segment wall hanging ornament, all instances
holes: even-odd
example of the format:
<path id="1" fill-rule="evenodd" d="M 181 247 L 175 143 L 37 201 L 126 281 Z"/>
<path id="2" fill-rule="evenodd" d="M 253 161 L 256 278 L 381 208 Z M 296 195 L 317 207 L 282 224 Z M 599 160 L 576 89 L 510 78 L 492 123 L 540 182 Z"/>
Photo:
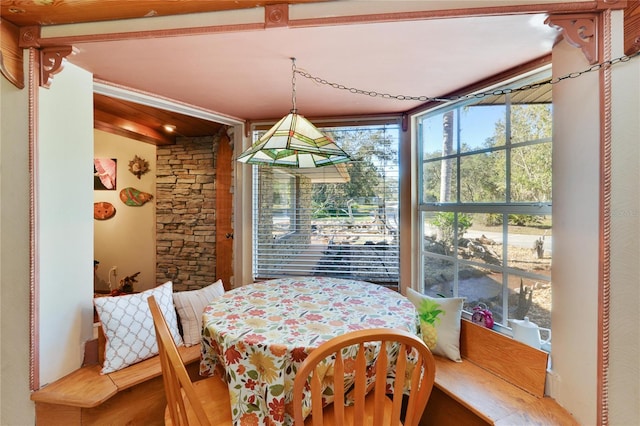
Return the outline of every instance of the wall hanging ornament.
<path id="1" fill-rule="evenodd" d="M 115 215 L 116 211 L 115 207 L 111 203 L 107 202 L 95 202 L 94 205 L 94 219 L 99 220 L 104 220 L 109 219 Z"/>
<path id="2" fill-rule="evenodd" d="M 149 164 L 146 160 L 135 155 L 133 159 L 129 163 L 129 171 L 133 174 L 140 180 L 141 176 L 149 171 Z"/>
<path id="3" fill-rule="evenodd" d="M 113 158 L 94 158 L 94 190 L 116 190 L 117 168 L 117 159 Z"/>
<path id="4" fill-rule="evenodd" d="M 129 206 L 141 206 L 152 199 L 153 195 L 136 189 L 132 187 L 128 187 L 121 190 L 119 195 L 122 202 Z"/>

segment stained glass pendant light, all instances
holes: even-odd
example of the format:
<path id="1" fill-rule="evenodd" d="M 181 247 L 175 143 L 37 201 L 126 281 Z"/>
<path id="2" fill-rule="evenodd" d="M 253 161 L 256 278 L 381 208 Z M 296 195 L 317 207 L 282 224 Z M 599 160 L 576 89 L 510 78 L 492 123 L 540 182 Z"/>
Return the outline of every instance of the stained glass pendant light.
<path id="1" fill-rule="evenodd" d="M 345 152 L 330 138 L 322 133 L 307 119 L 297 113 L 295 84 L 296 80 L 296 71 L 295 58 L 291 58 L 293 75 L 292 80 L 292 102 L 293 106 L 289 114 L 284 117 L 269 130 L 256 142 L 248 149 L 238 157 L 238 161 L 249 164 L 265 165 L 296 168 L 310 168 L 319 167 L 351 161 L 350 156 Z"/>

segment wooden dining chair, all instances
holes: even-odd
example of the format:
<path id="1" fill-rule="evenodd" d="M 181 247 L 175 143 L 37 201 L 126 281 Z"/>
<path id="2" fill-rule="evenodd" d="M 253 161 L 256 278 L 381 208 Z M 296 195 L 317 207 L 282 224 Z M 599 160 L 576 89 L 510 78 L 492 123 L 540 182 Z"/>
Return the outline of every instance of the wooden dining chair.
<path id="1" fill-rule="evenodd" d="M 165 425 L 171 425 L 232 426 L 232 420 L 230 398 L 227 385 L 220 377 L 215 376 L 192 382 L 185 367 L 164 317 L 154 297 L 150 295 L 148 302 L 153 319 L 160 359 L 167 404 L 165 412 Z"/>
<path id="2" fill-rule="evenodd" d="M 296 374 L 293 389 L 293 407 L 295 426 L 359 425 L 376 426 L 389 426 L 393 425 L 418 426 L 432 390 L 435 376 L 435 363 L 431 352 L 421 339 L 404 330 L 380 328 L 354 331 L 334 338 L 322 344 L 311 352 L 301 365 Z M 396 371 L 392 395 L 387 390 L 387 373 L 389 361 L 388 345 L 399 345 L 395 367 Z M 368 367 L 365 347 L 379 341 L 380 349 L 375 362 L 375 372 Z M 323 408 L 323 385 L 333 384 L 334 402 Z M 354 374 L 354 383 L 347 392 L 353 405 L 347 405 L 345 396 L 345 373 L 350 374 L 351 370 Z M 305 420 L 303 413 L 304 390 L 310 390 L 311 398 L 311 412 Z M 345 359 L 343 350 L 357 344 L 357 354 L 354 361 L 349 354 Z M 367 369 L 375 376 L 372 390 L 367 388 Z M 410 382 L 410 392 L 405 406 L 403 402 L 403 390 Z M 330 369 L 325 361 L 334 362 L 332 375 L 327 373 Z M 409 360 L 410 353 L 415 359 L 415 364 Z"/>

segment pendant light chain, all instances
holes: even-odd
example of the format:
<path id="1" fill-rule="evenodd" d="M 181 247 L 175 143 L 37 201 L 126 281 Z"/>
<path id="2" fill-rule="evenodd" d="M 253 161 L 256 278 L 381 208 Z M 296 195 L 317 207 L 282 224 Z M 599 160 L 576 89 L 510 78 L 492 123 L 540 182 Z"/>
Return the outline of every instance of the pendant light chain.
<path id="1" fill-rule="evenodd" d="M 548 79 L 535 83 L 529 84 L 516 88 L 506 88 L 464 95 L 459 95 L 438 97 L 399 95 L 391 95 L 391 94 L 365 90 L 345 86 L 338 83 L 333 83 L 304 71 L 298 71 L 295 66 L 295 57 L 293 66 L 295 82 L 295 73 L 312 80 L 319 84 L 331 86 L 333 88 L 347 91 L 354 94 L 365 95 L 371 97 L 380 97 L 386 99 L 428 102 L 441 102 L 465 100 L 473 98 L 479 99 L 490 96 L 499 96 L 512 93 L 540 88 L 545 85 L 552 85 L 560 82 L 564 80 L 577 78 L 587 73 L 598 71 L 604 68 L 612 66 L 616 64 L 628 62 L 632 59 L 640 55 L 640 50 L 631 55 L 626 55 L 610 60 L 595 64 L 588 68 L 578 72 L 574 72 L 552 79 Z"/>
<path id="2" fill-rule="evenodd" d="M 330 166 L 352 161 L 351 156 L 337 145 L 331 138 L 320 131 L 308 120 L 301 115 L 297 115 L 296 98 L 296 58 L 291 57 L 292 65 L 292 110 L 267 131 L 250 147 L 243 152 L 236 160 L 248 164 L 277 167 L 296 168 L 313 168 Z"/>
<path id="3" fill-rule="evenodd" d="M 292 61 L 292 108 L 291 112 L 294 114 L 298 113 L 297 112 L 296 103 L 296 73 L 298 72 L 296 66 L 296 59 L 297 58 L 294 57 L 290 58 Z"/>

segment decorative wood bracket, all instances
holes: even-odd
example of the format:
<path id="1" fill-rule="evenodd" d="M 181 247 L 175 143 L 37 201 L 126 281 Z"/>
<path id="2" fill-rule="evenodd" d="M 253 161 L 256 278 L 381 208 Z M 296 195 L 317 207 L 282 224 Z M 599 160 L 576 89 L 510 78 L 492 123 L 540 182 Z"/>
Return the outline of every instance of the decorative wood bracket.
<path id="1" fill-rule="evenodd" d="M 277 4 L 273 5 L 265 5 L 265 28 L 285 27 L 288 26 L 289 17 L 289 13 L 288 4 Z"/>
<path id="2" fill-rule="evenodd" d="M 40 87 L 50 88 L 51 83 L 54 75 L 62 71 L 64 58 L 73 53 L 73 46 L 57 46 L 55 47 L 45 47 L 40 50 Z"/>
<path id="3" fill-rule="evenodd" d="M 581 49 L 590 65 L 597 63 L 599 58 L 598 45 L 598 14 L 572 14 L 570 15 L 553 15 L 547 18 L 546 23 L 551 26 L 560 30 L 566 41 L 573 46 Z"/>
<path id="4" fill-rule="evenodd" d="M 27 26 L 19 28 L 19 36 L 17 40 L 17 46 L 22 53 L 22 49 L 28 49 L 32 48 L 39 49 L 39 64 L 40 70 L 39 74 L 41 87 L 49 88 L 54 75 L 60 72 L 63 66 L 63 61 L 66 57 L 74 52 L 73 46 L 54 46 L 42 47 L 40 43 L 40 26 Z M 20 63 L 20 69 L 22 69 L 22 57 Z M 5 26 L 5 21 L 2 22 L 3 27 Z M 3 54 L 4 52 L 4 41 L 3 43 Z M 3 37 L 5 30 L 3 29 Z"/>

